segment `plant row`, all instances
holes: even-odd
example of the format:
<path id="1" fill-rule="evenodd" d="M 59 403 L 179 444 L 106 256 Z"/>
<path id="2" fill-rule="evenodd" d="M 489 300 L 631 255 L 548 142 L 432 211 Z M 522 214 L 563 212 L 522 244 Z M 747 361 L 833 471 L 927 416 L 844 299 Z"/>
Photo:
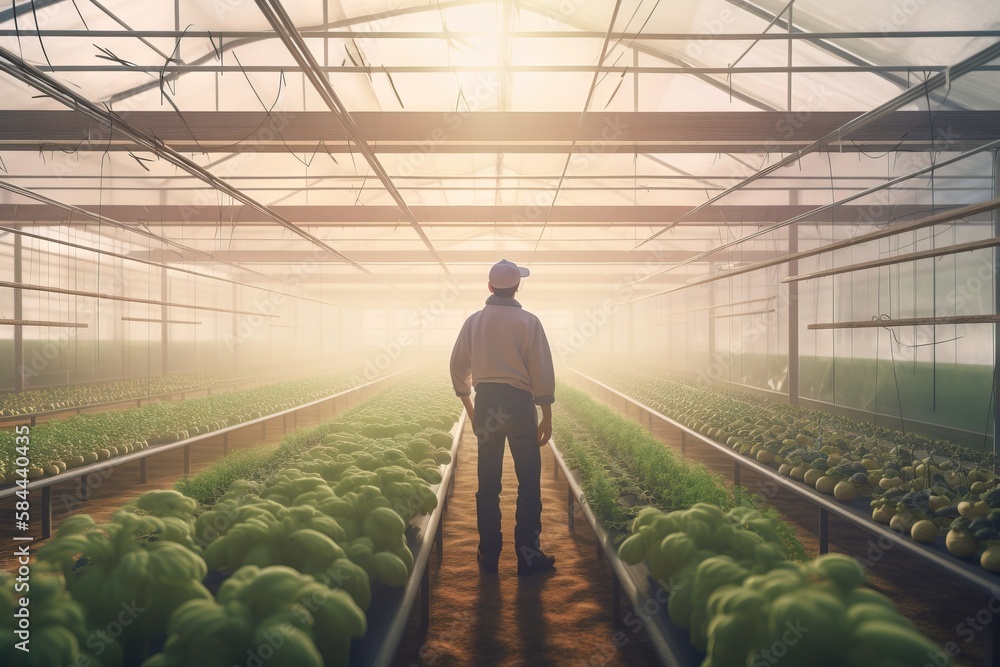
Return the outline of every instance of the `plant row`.
<path id="1" fill-rule="evenodd" d="M 176 665 L 226 666 L 262 662 L 273 666 L 326 667 L 348 664 L 352 641 L 366 634 L 370 601 L 380 588 L 405 585 L 414 565 L 406 536 L 409 521 L 418 514 L 434 510 L 437 501 L 433 486 L 441 482 L 441 466 L 449 462 L 452 439 L 448 432 L 457 417 L 457 404 L 445 384 L 427 389 L 426 378 L 414 378 L 390 389 L 338 419 L 311 430 L 298 431 L 266 456 L 275 471 L 232 480 L 214 496 L 235 467 L 227 460 L 179 487 L 212 492 L 197 499 L 175 490 L 150 491 L 116 511 L 108 524 L 97 524 L 87 515 L 73 515 L 64 521 L 55 536 L 38 549 L 30 580 L 31 654 L 17 650 L 14 630 L 0 634 L 0 663 L 7 665 L 88 665 L 161 667 Z M 0 613 L 12 620 L 18 596 L 14 574 L 0 574 Z"/>
<path id="2" fill-rule="evenodd" d="M 913 667 L 926 664 L 952 665 L 941 648 L 918 632 L 887 597 L 865 586 L 865 573 L 859 562 L 847 556 L 831 553 L 802 563 L 787 560 L 782 539 L 770 520 L 743 506 L 724 512 L 714 505 L 698 504 L 688 509 L 666 513 L 652 508 L 641 511 L 632 524 L 633 534 L 620 545 L 619 557 L 630 566 L 645 562 L 651 574 L 669 594 L 667 612 L 673 624 L 688 630 L 691 644 L 706 655 L 701 667 L 745 667 L 758 664 L 805 665 L 816 667 Z"/>
<path id="3" fill-rule="evenodd" d="M 262 378 L 261 370 L 242 370 L 226 372 L 192 372 L 133 378 L 104 382 L 62 386 L 5 393 L 0 393 L 0 417 L 23 416 L 63 409 L 69 409 L 207 389 L 228 384 L 236 384 Z"/>
<path id="4" fill-rule="evenodd" d="M 759 509 L 760 498 L 738 487 L 728 488 L 720 476 L 712 473 L 701 464 L 684 460 L 665 447 L 640 425 L 623 418 L 610 408 L 593 400 L 584 393 L 560 383 L 554 423 L 556 442 L 570 469 L 577 472 L 587 501 L 604 528 L 617 540 L 627 536 L 629 526 L 638 513 L 650 507 L 668 511 L 686 508 L 698 503 L 707 503 L 726 509 L 742 507 L 756 510 L 759 515 L 766 517 L 781 535 L 785 550 L 804 560 L 805 553 L 791 526 L 780 520 L 775 509 Z"/>
<path id="5" fill-rule="evenodd" d="M 302 379 L 173 402 L 154 403 L 122 411 L 110 411 L 77 415 L 66 419 L 49 421 L 30 428 L 28 479 L 33 479 L 104 460 L 150 446 L 186 439 L 294 407 L 350 388 L 355 379 L 348 372 L 334 375 Z M 17 445 L 23 442 L 13 428 L 0 430 L 0 484 L 13 482 L 17 478 L 15 471 L 19 456 Z"/>
<path id="6" fill-rule="evenodd" d="M 640 374 L 617 371 L 601 374 L 612 386 L 679 423 L 793 479 L 856 508 L 867 504 L 873 520 L 917 541 L 940 544 L 957 558 L 974 559 L 989 572 L 1000 572 L 1000 480 L 992 457 L 943 441 L 892 430 L 821 411 L 805 409 L 746 394 L 675 379 L 655 378 Z"/>
<path id="7" fill-rule="evenodd" d="M 925 664 L 930 656 L 944 656 L 937 646 L 914 629 L 888 598 L 864 586 L 865 574 L 856 560 L 842 555 L 826 555 L 809 561 L 789 526 L 772 510 L 761 511 L 755 497 L 738 489 L 726 490 L 721 479 L 698 465 L 681 461 L 641 427 L 577 391 L 560 386 L 555 426 L 557 446 L 580 481 L 587 499 L 601 523 L 614 531 L 624 517 L 631 517 L 629 532 L 619 547 L 619 558 L 628 565 L 646 564 L 652 577 L 669 594 L 667 612 L 674 625 L 688 630 L 692 646 L 706 655 L 701 667 L 741 667 L 764 664 L 846 667 L 854 666 L 907 667 Z"/>

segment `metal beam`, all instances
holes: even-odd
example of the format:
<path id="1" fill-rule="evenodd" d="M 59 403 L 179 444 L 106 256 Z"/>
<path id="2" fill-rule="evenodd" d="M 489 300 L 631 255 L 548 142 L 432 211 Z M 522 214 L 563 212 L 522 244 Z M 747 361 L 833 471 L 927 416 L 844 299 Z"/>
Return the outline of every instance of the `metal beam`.
<path id="1" fill-rule="evenodd" d="M 428 6 L 402 7 L 394 7 L 390 9 L 331 22 L 324 25 L 307 27 L 303 30 L 323 30 L 339 28 L 348 28 L 352 26 L 371 23 L 377 25 L 385 19 L 398 16 L 463 6 L 479 3 L 483 0 L 438 0 L 433 8 Z M 160 84 L 157 79 L 125 90 L 113 95 L 108 99 L 108 103 L 112 104 L 149 90 L 157 88 Z M 228 51 L 240 46 L 252 44 L 263 39 L 273 39 L 276 35 L 272 32 L 261 32 L 259 38 L 243 39 L 236 39 L 225 41 L 220 45 L 219 55 L 223 55 Z M 215 51 L 210 51 L 192 60 L 190 64 L 196 64 L 215 59 L 217 55 Z M 164 80 L 173 81 L 178 75 L 167 75 Z"/>
<path id="2" fill-rule="evenodd" d="M 199 325 L 203 323 L 199 321 L 169 319 L 165 320 L 160 318 L 149 318 L 127 317 L 122 316 L 121 321 L 148 323 L 182 324 L 191 325 Z"/>
<path id="3" fill-rule="evenodd" d="M 842 31 L 779 33 L 721 33 L 711 35 L 711 41 L 809 41 L 830 40 L 931 39 L 946 38 L 957 39 L 991 37 L 1000 37 L 1000 30 L 984 29 L 958 30 Z M 200 30 L 91 30 L 75 29 L 13 30 L 0 30 L 0 36 L 45 37 L 96 39 L 115 38 L 174 39 L 178 38 L 228 40 L 243 39 L 262 40 L 275 38 L 273 31 L 233 30 L 210 31 Z M 424 40 L 453 38 L 470 39 L 495 39 L 497 33 L 488 31 L 419 31 L 325 30 L 313 28 L 303 28 L 298 31 L 304 39 L 345 39 L 409 39 Z M 547 41 L 555 39 L 603 39 L 606 33 L 602 31 L 574 30 L 523 30 L 509 32 L 509 38 L 521 40 L 538 39 Z M 706 39 L 706 34 L 694 33 L 619 32 L 611 32 L 611 38 L 616 41 L 697 41 Z M 788 29 L 783 21 L 778 22 L 779 29 Z"/>
<path id="4" fill-rule="evenodd" d="M 802 274 L 794 274 L 794 269 L 790 268 L 790 275 L 782 279 L 781 283 L 791 283 L 875 268 L 947 255 L 992 248 L 1000 245 L 1000 237 L 993 237 L 985 239 L 948 246 L 942 246 L 926 250 L 889 256 L 874 260 L 853 264 L 839 266 L 829 269 Z"/>
<path id="5" fill-rule="evenodd" d="M 777 39 L 783 37 L 795 39 L 795 35 L 813 42 L 815 46 L 847 62 L 857 66 L 872 66 L 871 62 L 861 58 L 842 47 L 829 43 L 829 39 L 837 39 L 836 33 L 826 33 L 794 32 L 794 23 L 792 19 L 785 21 L 771 12 L 745 0 L 725 0 L 731 4 L 763 20 L 769 21 L 773 20 L 778 27 L 786 31 L 785 36 L 778 33 L 761 38 L 764 39 Z M 909 86 L 907 79 L 888 72 L 878 72 L 878 76 L 906 90 Z M 931 93 L 931 99 L 943 108 L 962 109 L 963 106 L 938 94 Z M 859 39 L 874 40 L 893 34 L 906 34 L 904 30 L 898 33 L 889 32 L 870 34 L 857 33 Z M 914 37 L 932 36 L 916 34 L 911 31 Z"/>
<path id="6" fill-rule="evenodd" d="M 712 204 L 752 183 L 762 177 L 799 161 L 803 155 L 807 155 L 832 142 L 839 141 L 851 136 L 859 130 L 887 116 L 901 107 L 918 99 L 936 89 L 946 85 L 972 71 L 984 69 L 984 65 L 1000 56 L 1000 41 L 976 53 L 944 71 L 929 78 L 879 106 L 862 114 L 818 139 L 804 148 L 760 170 L 720 193 L 711 197 L 636 246 L 639 247 L 664 233 L 673 224 L 693 215 L 706 206 Z"/>
<path id="7" fill-rule="evenodd" d="M 811 112 L 807 118 L 788 112 L 589 112 L 583 116 L 570 112 L 356 112 L 351 115 L 359 134 L 378 144 L 377 152 L 425 152 L 432 142 L 435 152 L 521 151 L 562 153 L 569 150 L 575 137 L 579 145 L 599 144 L 603 153 L 620 146 L 630 152 L 754 152 L 795 151 L 829 135 L 858 117 L 854 112 Z M 200 111 L 185 112 L 183 119 L 173 112 L 133 111 L 128 114 L 129 122 L 152 133 L 162 145 L 193 147 L 192 134 L 206 151 L 286 151 L 299 147 L 313 151 L 321 141 L 330 152 L 348 152 L 351 135 L 324 112 L 281 112 L 281 140 L 260 130 L 272 119 L 265 112 L 247 111 L 226 112 Z M 847 136 L 827 141 L 831 149 L 856 150 L 856 144 L 878 143 L 904 150 L 917 146 L 953 149 L 1000 138 L 1000 110 L 983 111 L 942 111 L 932 117 L 921 111 L 892 111 Z M 83 151 L 135 146 L 129 134 L 114 128 L 73 111 L 7 111 L 0 111 L 0 145 L 3 149 L 46 150 L 60 146 Z"/>
<path id="8" fill-rule="evenodd" d="M 210 258 L 215 256 L 210 252 L 198 250 L 157 235 L 137 225 L 123 223 L 106 216 L 102 213 L 64 203 L 32 191 L 14 185 L 9 183 L 0 181 L 0 189 L 14 193 L 39 202 L 44 207 L 51 212 L 62 211 L 59 215 L 66 219 L 64 214 L 69 213 L 68 221 L 72 223 L 74 215 L 85 219 L 72 224 L 89 224 L 85 220 L 91 220 L 133 233 L 159 242 L 167 246 L 181 250 L 197 252 Z M 243 271 L 274 280 L 279 280 L 248 268 L 226 262 L 222 260 L 216 260 L 221 263 Z M 148 219 L 144 217 L 133 218 L 140 222 Z M 16 209 L 18 205 L 7 205 Z M 5 219 L 0 215 L 0 220 Z"/>
<path id="9" fill-rule="evenodd" d="M 874 318 L 870 320 L 828 323 L 818 323 L 808 325 L 808 329 L 813 330 L 872 328 L 933 325 L 952 325 L 971 324 L 1000 323 L 1000 315 L 966 315 L 964 316 L 929 317 L 894 319 L 882 319 Z"/>
<path id="10" fill-rule="evenodd" d="M 82 328 L 88 328 L 88 323 L 67 322 L 53 321 L 28 320 L 18 319 L 0 319 L 0 325 L 9 326 L 14 326 L 16 330 L 23 326 L 40 327 Z M 23 391 L 23 386 L 19 389 L 15 387 L 15 391 Z"/>
<path id="11" fill-rule="evenodd" d="M 266 215 L 276 223 L 286 228 L 363 272 L 370 272 L 323 241 L 276 215 L 265 206 L 167 146 L 157 138 L 139 130 L 121 115 L 112 112 L 86 99 L 72 89 L 42 72 L 5 48 L 0 47 L 0 70 L 65 105 L 90 117 L 112 132 L 116 131 L 126 136 L 138 145 L 203 181 L 219 191 Z"/>
<path id="12" fill-rule="evenodd" d="M 810 205 L 720 205 L 704 208 L 693 218 L 684 222 L 683 227 L 708 225 L 757 226 L 766 223 L 780 223 L 795 218 L 827 225 L 879 224 L 926 214 L 929 210 L 928 205 L 912 204 L 886 205 L 875 211 L 871 206 L 846 204 L 820 210 Z M 155 220 L 167 226 L 199 226 L 218 223 L 220 215 L 238 217 L 241 228 L 271 225 L 269 219 L 255 211 L 236 206 L 191 211 L 182 206 L 168 205 L 105 205 L 100 207 L 104 220 Z M 550 225 L 579 226 L 649 226 L 677 217 L 687 210 L 686 206 L 564 206 L 555 206 L 548 219 Z M 310 228 L 375 227 L 394 227 L 400 222 L 396 206 L 354 206 L 290 205 L 272 207 L 277 213 L 299 225 Z M 448 227 L 493 225 L 499 222 L 515 220 L 518 227 L 535 227 L 541 225 L 541 220 L 520 220 L 515 217 L 524 214 L 525 206 L 416 206 L 411 209 L 422 225 Z M 0 219 L 13 229 L 18 225 L 63 225 L 92 224 L 86 214 L 97 216 L 97 206 L 77 206 L 70 215 L 65 208 L 50 204 L 27 204 L 0 203 Z M 949 206 L 939 206 L 938 210 L 949 211 Z M 137 226 L 118 223 L 135 230 Z M 208 260 L 216 253 L 205 253 Z"/>
<path id="13" fill-rule="evenodd" d="M 548 219 L 555 205 L 570 164 L 572 157 L 580 138 L 580 130 L 590 106 L 599 78 L 599 67 L 594 72 L 582 110 L 578 116 L 571 142 L 566 158 L 550 203 L 547 208 L 542 223 L 541 228 L 528 262 L 530 264 L 533 260 L 543 237 Z M 597 66 L 602 66 L 607 56 L 612 31 L 613 31 L 616 23 L 622 0 L 616 0 L 613 7 L 607 32 L 603 42 Z"/>
<path id="14" fill-rule="evenodd" d="M 162 300 L 146 299 L 94 292 L 61 288 L 50 286 L 38 285 L 7 281 L 0 281 L 0 287 L 13 289 L 17 291 L 21 290 L 77 296 L 133 303 L 140 303 L 150 305 L 157 305 L 226 313 L 234 313 L 270 318 L 277 318 L 280 316 L 267 314 L 257 311 L 245 311 L 209 306 L 204 306 L 195 304 L 173 303 Z"/>
<path id="15" fill-rule="evenodd" d="M 804 220 L 806 216 L 811 216 L 827 210 L 834 210 L 846 203 L 860 199 L 879 192 L 892 186 L 920 176 L 957 162 L 984 151 L 1000 148 L 1000 140 L 971 150 L 940 162 L 933 162 L 929 166 L 889 180 L 881 184 L 856 193 L 826 205 L 814 208 L 809 212 L 774 225 L 760 229 L 744 237 L 723 243 L 711 250 L 704 252 L 705 256 L 736 246 L 750 240 L 770 233 L 779 229 L 793 225 Z M 646 276 L 633 282 L 640 282 L 677 268 L 681 265 L 668 268 L 659 273 Z M 684 215 L 689 215 L 698 211 L 692 210 Z M 878 206 L 884 205 L 879 201 Z M 685 218 L 681 216 L 678 220 Z"/>
<path id="16" fill-rule="evenodd" d="M 700 253 L 691 250 L 650 251 L 617 250 L 552 250 L 540 249 L 532 261 L 541 264 L 579 264 L 592 265 L 615 264 L 623 265 L 650 264 L 657 262 L 678 262 L 688 259 Z M 284 250 L 277 252 L 270 250 L 223 250 L 217 252 L 223 257 L 236 262 L 252 264 L 295 264 L 309 259 L 315 261 L 313 253 L 306 251 Z M 434 264 L 438 261 L 428 253 L 411 249 L 402 254 L 400 250 L 358 250 L 354 254 L 362 258 L 365 263 L 397 266 L 402 265 Z M 443 250 L 438 253 L 447 264 L 493 264 L 503 253 L 512 256 L 520 251 L 516 249 L 501 252 L 492 250 Z M 180 255 L 153 250 L 132 252 L 132 256 L 163 261 L 201 262 L 197 255 Z M 771 251 L 746 250 L 740 254 L 744 261 L 764 261 L 779 256 Z M 529 246 L 519 252 L 526 253 L 531 251 Z"/>
<path id="17" fill-rule="evenodd" d="M 5 23 L 14 19 L 15 15 L 20 15 L 32 11 L 37 11 L 62 2 L 64 0 L 28 0 L 18 5 L 12 1 L 11 7 L 0 12 L 0 23 Z"/>
<path id="18" fill-rule="evenodd" d="M 634 299 L 640 300 L 728 278 L 746 273 L 837 250 L 895 235 L 928 227 L 943 223 L 993 212 L 1000 208 L 1000 198 L 995 198 L 990 200 L 952 210 L 946 213 L 940 213 L 907 223 L 902 223 L 882 228 L 844 240 L 777 258 L 721 272 L 688 282 L 683 286 Z"/>
<path id="19" fill-rule="evenodd" d="M 34 234 L 17 228 L 0 226 L 1 231 L 62 246 L 90 252 L 104 256 L 114 257 L 118 259 L 140 263 L 148 266 L 159 267 L 176 272 L 230 284 L 290 298 L 299 299 L 329 306 L 337 306 L 337 304 L 246 283 L 219 276 L 177 266 L 140 259 L 124 254 L 53 238 L 38 234 Z M 254 272 L 258 276 L 279 280 L 277 277 L 268 276 Z M 198 250 L 189 246 L 184 246 L 184 248 L 197 252 Z M 243 267 L 237 267 L 243 270 L 248 270 Z M 226 266 L 235 266 L 230 263 Z"/>
<path id="20" fill-rule="evenodd" d="M 878 65 L 858 66 L 846 65 L 752 66 L 738 67 L 677 65 L 673 66 L 641 66 L 633 73 L 631 65 L 399 65 L 379 67 L 379 71 L 385 71 L 391 74 L 513 73 L 554 74 L 579 73 L 615 74 L 632 73 L 655 75 L 721 75 L 806 74 L 833 74 L 902 73 L 915 71 L 942 73 L 950 69 L 946 64 L 916 63 L 911 65 Z M 136 65 L 43 65 L 38 68 L 40 72 L 51 73 L 156 73 L 178 74 L 185 73 L 217 74 L 234 73 L 304 73 L 303 66 L 280 65 L 190 65 L 186 64 L 168 65 Z M 344 65 L 340 66 L 316 66 L 321 75 L 347 74 L 370 74 L 372 67 Z M 982 65 L 976 71 L 1000 71 L 1000 66 Z"/>
<path id="21" fill-rule="evenodd" d="M 334 90 L 328 77 L 321 73 L 321 67 L 301 36 L 279 0 L 256 0 L 257 5 L 303 71 L 331 112 L 344 129 L 350 140 L 359 149 L 371 168 L 399 208 L 401 214 L 411 225 L 428 250 L 437 260 L 446 274 L 450 273 L 448 268 L 438 255 L 436 250 L 378 158 L 357 126 L 348 110 Z"/>

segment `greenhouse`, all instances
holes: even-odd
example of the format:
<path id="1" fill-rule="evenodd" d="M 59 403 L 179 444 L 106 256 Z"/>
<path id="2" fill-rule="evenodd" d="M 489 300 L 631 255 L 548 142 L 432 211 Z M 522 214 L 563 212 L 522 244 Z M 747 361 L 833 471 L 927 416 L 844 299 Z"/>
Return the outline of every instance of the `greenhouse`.
<path id="1" fill-rule="evenodd" d="M 273 666 L 972 667 L 1000 665 L 1000 374 L 1000 4 L 992 0 L 169 0 L 0 0 L 0 630 L 0 666 L 107 667 Z"/>

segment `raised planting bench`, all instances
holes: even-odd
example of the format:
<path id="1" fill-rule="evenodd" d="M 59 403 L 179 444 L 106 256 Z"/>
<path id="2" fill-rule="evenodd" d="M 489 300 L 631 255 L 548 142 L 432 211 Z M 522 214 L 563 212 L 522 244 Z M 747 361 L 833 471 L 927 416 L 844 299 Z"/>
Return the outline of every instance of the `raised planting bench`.
<path id="1" fill-rule="evenodd" d="M 568 368 L 570 372 L 610 406 L 639 415 L 651 432 L 655 419 L 680 431 L 681 453 L 685 456 L 687 447 L 692 445 L 709 447 L 732 460 L 732 477 L 735 485 L 741 485 L 741 471 L 744 467 L 764 477 L 777 488 L 788 490 L 815 505 L 818 510 L 819 553 L 827 553 L 829 549 L 829 519 L 831 514 L 854 526 L 889 542 L 892 546 L 917 557 L 939 569 L 944 573 L 982 592 L 986 596 L 982 603 L 988 605 L 1000 594 L 1000 576 L 986 571 L 977 564 L 952 556 L 944 546 L 944 538 L 940 537 L 933 543 L 919 543 L 872 520 L 868 506 L 862 499 L 847 503 L 835 500 L 832 496 L 822 494 L 806 484 L 783 476 L 773 469 L 757 462 L 687 427 L 640 402 L 581 372 Z M 997 651 L 1000 640 L 1000 623 L 993 623 L 990 630 L 985 632 L 985 665 L 994 665 L 1000 657 Z"/>
<path id="2" fill-rule="evenodd" d="M 234 389 L 259 382 L 266 377 L 269 381 L 274 379 L 274 375 L 266 376 L 262 374 L 255 377 L 231 380 L 209 385 L 192 386 L 186 389 L 175 391 L 149 395 L 116 399 L 108 401 L 88 403 L 14 415 L 6 415 L 0 416 L 0 425 L 15 425 L 27 423 L 31 426 L 37 425 L 38 418 L 54 416 L 71 413 L 81 414 L 86 410 L 93 410 L 134 403 L 135 407 L 140 407 L 144 404 L 166 400 L 173 400 L 174 396 L 179 396 L 181 400 L 185 400 L 188 394 L 204 392 L 210 396 L 216 388 L 230 387 Z"/>
<path id="3" fill-rule="evenodd" d="M 367 613 L 368 629 L 365 636 L 351 642 L 350 667 L 388 667 L 393 665 L 419 591 L 420 601 L 420 636 L 425 638 L 429 625 L 430 602 L 429 579 L 429 560 L 436 544 L 439 559 L 443 552 L 442 518 L 447 509 L 447 496 L 454 484 L 455 472 L 458 462 L 458 450 L 467 416 L 464 411 L 452 431 L 451 463 L 441 466 L 442 481 L 433 487 L 438 500 L 437 508 L 429 514 L 414 516 L 407 531 L 408 545 L 414 556 L 414 567 L 404 587 L 390 587 L 377 584 L 373 589 L 372 603 Z"/>
<path id="4" fill-rule="evenodd" d="M 556 463 L 556 474 L 561 470 L 567 482 L 567 523 L 570 533 L 575 530 L 574 506 L 578 505 L 598 540 L 598 555 L 603 554 L 611 566 L 612 600 L 612 617 L 615 630 L 625 633 L 645 631 L 662 662 L 668 667 L 699 667 L 705 656 L 690 644 L 687 630 L 677 627 L 670 619 L 667 613 L 668 592 L 652 576 L 645 562 L 634 566 L 627 565 L 618 558 L 618 549 L 611 537 L 602 526 L 587 503 L 582 489 L 563 458 L 554 440 L 549 445 Z M 623 590 L 634 610 L 628 615 L 632 617 L 626 622 L 622 616 L 621 594 Z"/>
<path id="5" fill-rule="evenodd" d="M 158 445 L 152 445 L 144 449 L 67 470 L 59 474 L 42 477 L 28 482 L 29 494 L 40 489 L 42 496 L 42 539 L 48 539 L 52 533 L 52 487 L 57 484 L 80 479 L 83 492 L 80 500 L 87 501 L 88 476 L 103 473 L 123 464 L 138 461 L 140 465 L 139 483 L 145 483 L 147 478 L 147 457 L 183 448 L 183 475 L 190 475 L 191 447 L 221 436 L 223 440 L 223 456 L 227 455 L 229 450 L 228 435 L 239 430 L 259 427 L 263 430 L 267 421 L 281 418 L 286 432 L 290 420 L 292 429 L 297 428 L 297 416 L 299 411 L 328 404 L 335 410 L 346 404 L 366 399 L 379 391 L 388 383 L 397 380 L 406 370 L 393 373 L 364 384 L 300 405 L 185 439 Z M 0 488 L 0 501 L 15 497 L 20 488 L 16 483 Z"/>

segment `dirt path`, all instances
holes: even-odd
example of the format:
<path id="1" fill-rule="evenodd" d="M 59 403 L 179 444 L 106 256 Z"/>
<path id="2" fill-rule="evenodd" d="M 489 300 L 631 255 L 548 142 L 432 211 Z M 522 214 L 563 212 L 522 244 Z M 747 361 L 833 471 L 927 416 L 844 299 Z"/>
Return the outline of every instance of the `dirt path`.
<path id="1" fill-rule="evenodd" d="M 606 561 L 598 556 L 598 542 L 578 508 L 575 533 L 569 533 L 566 523 L 566 484 L 562 476 L 555 477 L 555 463 L 547 448 L 542 455 L 543 549 L 558 557 L 556 573 L 523 578 L 517 576 L 512 533 L 517 484 L 509 449 L 505 457 L 501 504 L 505 542 L 498 575 L 480 575 L 475 560 L 477 544 L 475 493 L 477 484 L 475 439 L 468 427 L 463 435 L 455 485 L 444 522 L 444 557 L 433 554 L 430 565 L 431 614 L 427 643 L 420 648 L 417 633 L 419 612 L 415 609 L 395 663 L 396 667 L 432 666 L 463 667 L 531 667 L 543 665 L 598 666 L 616 667 L 658 665 L 658 659 L 644 635 L 628 633 L 623 648 L 615 646 L 611 615 L 611 571 Z"/>

